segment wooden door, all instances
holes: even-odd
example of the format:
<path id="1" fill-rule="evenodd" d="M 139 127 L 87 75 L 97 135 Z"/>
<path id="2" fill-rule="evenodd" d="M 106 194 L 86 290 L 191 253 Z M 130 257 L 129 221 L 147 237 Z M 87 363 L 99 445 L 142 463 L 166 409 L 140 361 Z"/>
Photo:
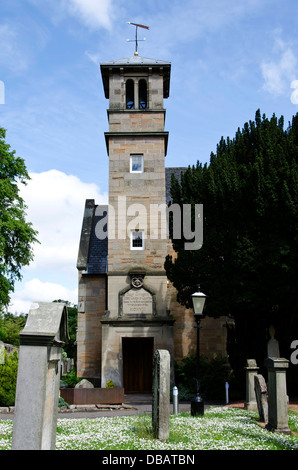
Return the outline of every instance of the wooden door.
<path id="1" fill-rule="evenodd" d="M 123 364 L 123 380 L 125 393 L 152 393 L 152 370 L 153 350 L 154 338 L 148 338 L 138 337 L 136 338 L 122 338 Z"/>

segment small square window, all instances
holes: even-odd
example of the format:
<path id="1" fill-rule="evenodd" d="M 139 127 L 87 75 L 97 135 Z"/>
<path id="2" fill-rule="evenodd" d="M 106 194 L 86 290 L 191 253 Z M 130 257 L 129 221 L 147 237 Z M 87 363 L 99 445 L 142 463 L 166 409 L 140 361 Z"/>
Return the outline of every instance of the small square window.
<path id="1" fill-rule="evenodd" d="M 142 173 L 143 171 L 143 155 L 131 155 L 130 160 L 130 172 L 133 173 Z"/>
<path id="2" fill-rule="evenodd" d="M 143 250 L 144 248 L 144 231 L 142 230 L 136 230 L 131 232 L 131 250 Z"/>

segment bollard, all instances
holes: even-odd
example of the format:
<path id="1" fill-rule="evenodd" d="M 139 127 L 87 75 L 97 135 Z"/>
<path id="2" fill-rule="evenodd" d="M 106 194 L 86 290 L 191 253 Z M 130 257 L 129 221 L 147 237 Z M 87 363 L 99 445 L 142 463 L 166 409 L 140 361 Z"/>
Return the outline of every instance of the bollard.
<path id="1" fill-rule="evenodd" d="M 178 410 L 178 389 L 175 385 L 173 388 L 173 412 L 176 416 L 177 415 L 179 411 Z"/>
<path id="2" fill-rule="evenodd" d="M 226 400 L 226 404 L 230 403 L 229 402 L 229 383 L 227 382 L 225 382 L 225 386 Z"/>

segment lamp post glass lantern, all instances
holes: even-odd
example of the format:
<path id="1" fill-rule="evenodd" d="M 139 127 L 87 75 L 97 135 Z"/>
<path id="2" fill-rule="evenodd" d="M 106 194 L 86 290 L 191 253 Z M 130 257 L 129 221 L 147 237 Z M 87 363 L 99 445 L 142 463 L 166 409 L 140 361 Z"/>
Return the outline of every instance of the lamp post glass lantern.
<path id="1" fill-rule="evenodd" d="M 206 298 L 206 295 L 201 292 L 198 286 L 198 292 L 192 293 L 192 299 L 194 311 L 194 317 L 196 324 L 195 328 L 197 329 L 197 341 L 196 364 L 196 395 L 191 401 L 191 416 L 204 415 L 204 403 L 202 398 L 200 395 L 200 333 L 200 328 L 201 330 L 200 322 L 203 317 L 203 311 Z"/>

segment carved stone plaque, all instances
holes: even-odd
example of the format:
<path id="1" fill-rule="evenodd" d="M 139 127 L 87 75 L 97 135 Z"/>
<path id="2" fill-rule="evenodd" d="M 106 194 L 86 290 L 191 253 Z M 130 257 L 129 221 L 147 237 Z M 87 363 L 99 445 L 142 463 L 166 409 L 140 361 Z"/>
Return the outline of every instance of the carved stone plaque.
<path id="1" fill-rule="evenodd" d="M 142 314 L 153 315 L 153 301 L 152 294 L 143 288 L 132 288 L 126 292 L 123 296 L 122 301 L 122 311 L 125 316 L 130 314 L 135 315 Z"/>

